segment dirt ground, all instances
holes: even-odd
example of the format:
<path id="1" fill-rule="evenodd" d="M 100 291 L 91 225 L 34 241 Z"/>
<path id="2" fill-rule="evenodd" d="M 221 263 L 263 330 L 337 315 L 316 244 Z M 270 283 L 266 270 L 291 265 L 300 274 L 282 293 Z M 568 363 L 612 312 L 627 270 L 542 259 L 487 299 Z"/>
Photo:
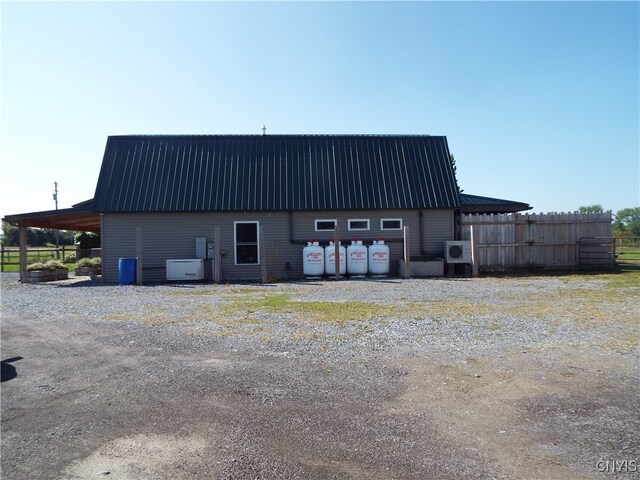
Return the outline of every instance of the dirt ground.
<path id="1" fill-rule="evenodd" d="M 632 354 L 612 354 L 588 346 L 547 349 L 506 348 L 488 355 L 463 356 L 421 351 L 353 349 L 353 355 L 301 355 L 275 349 L 257 341 L 240 347 L 224 337 L 195 335 L 188 330 L 164 325 L 129 322 L 24 315 L 2 311 L 2 479 L 257 479 L 285 478 L 316 479 L 565 479 L 640 478 L 640 402 L 637 358 Z"/>

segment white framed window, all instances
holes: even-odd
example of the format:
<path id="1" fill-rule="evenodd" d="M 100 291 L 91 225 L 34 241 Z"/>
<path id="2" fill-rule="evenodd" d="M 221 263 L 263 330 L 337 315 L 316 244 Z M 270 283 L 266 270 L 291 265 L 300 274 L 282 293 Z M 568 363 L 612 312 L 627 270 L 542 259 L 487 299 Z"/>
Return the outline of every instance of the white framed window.
<path id="1" fill-rule="evenodd" d="M 315 222 L 315 231 L 334 231 L 335 229 L 335 225 L 337 224 L 337 220 L 335 219 L 316 219 Z"/>
<path id="2" fill-rule="evenodd" d="M 403 226 L 403 222 L 402 218 L 382 218 L 380 221 L 380 230 L 402 230 Z"/>
<path id="3" fill-rule="evenodd" d="M 370 230 L 370 219 L 348 219 L 348 231 L 366 231 Z"/>
<path id="4" fill-rule="evenodd" d="M 259 252 L 259 222 L 255 221 L 234 221 L 234 256 L 236 265 L 256 265 L 260 263 Z"/>

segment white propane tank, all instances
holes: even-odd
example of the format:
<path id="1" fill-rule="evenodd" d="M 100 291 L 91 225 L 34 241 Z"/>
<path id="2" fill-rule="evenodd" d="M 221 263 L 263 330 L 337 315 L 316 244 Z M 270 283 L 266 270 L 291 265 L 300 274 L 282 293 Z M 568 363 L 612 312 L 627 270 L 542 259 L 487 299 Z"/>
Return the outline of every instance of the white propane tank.
<path id="1" fill-rule="evenodd" d="M 389 247 L 384 244 L 384 240 L 380 239 L 376 239 L 368 249 L 368 256 L 369 272 L 373 277 L 387 276 L 389 272 L 389 258 L 390 254 Z"/>
<path id="2" fill-rule="evenodd" d="M 351 245 L 346 249 L 347 257 L 347 272 L 354 277 L 361 277 L 366 275 L 368 270 L 367 249 L 368 248 L 363 245 L 362 240 L 355 240 L 351 241 Z"/>
<path id="3" fill-rule="evenodd" d="M 312 278 L 320 278 L 324 273 L 324 249 L 320 246 L 318 241 L 308 241 L 306 246 L 303 250 L 303 273 L 305 277 Z"/>
<path id="4" fill-rule="evenodd" d="M 335 245 L 333 241 L 329 241 L 329 246 L 325 247 L 325 271 L 327 275 L 331 276 L 335 276 Z M 346 272 L 346 248 L 340 244 L 339 249 L 339 274 L 343 276 Z"/>

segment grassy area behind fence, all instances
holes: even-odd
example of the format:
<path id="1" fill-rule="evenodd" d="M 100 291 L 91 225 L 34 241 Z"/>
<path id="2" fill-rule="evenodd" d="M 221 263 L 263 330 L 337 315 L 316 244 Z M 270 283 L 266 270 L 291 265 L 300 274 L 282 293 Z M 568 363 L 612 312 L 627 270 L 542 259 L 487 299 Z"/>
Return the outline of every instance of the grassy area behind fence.
<path id="1" fill-rule="evenodd" d="M 27 264 L 38 262 L 45 262 L 49 260 L 56 259 L 63 260 L 70 255 L 75 255 L 77 248 L 73 245 L 65 245 L 58 248 L 52 247 L 27 248 Z M 20 268 L 20 256 L 18 247 L 8 247 L 2 246 L 0 253 L 0 270 L 4 272 L 19 272 Z M 68 268 L 72 269 L 75 261 L 66 263 L 65 264 Z"/>
<path id="2" fill-rule="evenodd" d="M 616 238 L 614 241 L 614 252 L 616 261 L 622 269 L 640 269 L 640 237 L 628 237 L 624 238 Z"/>

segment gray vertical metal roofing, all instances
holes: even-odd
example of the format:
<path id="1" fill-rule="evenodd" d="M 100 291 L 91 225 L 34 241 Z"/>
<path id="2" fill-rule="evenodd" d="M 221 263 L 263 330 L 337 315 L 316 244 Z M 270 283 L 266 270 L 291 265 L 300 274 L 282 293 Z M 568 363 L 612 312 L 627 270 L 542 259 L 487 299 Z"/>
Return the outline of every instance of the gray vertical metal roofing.
<path id="1" fill-rule="evenodd" d="M 201 136 L 113 136 L 108 138 L 94 200 L 94 212 L 237 211 L 456 208 L 460 206 L 458 188 L 445 136 L 373 135 L 205 135 Z"/>

